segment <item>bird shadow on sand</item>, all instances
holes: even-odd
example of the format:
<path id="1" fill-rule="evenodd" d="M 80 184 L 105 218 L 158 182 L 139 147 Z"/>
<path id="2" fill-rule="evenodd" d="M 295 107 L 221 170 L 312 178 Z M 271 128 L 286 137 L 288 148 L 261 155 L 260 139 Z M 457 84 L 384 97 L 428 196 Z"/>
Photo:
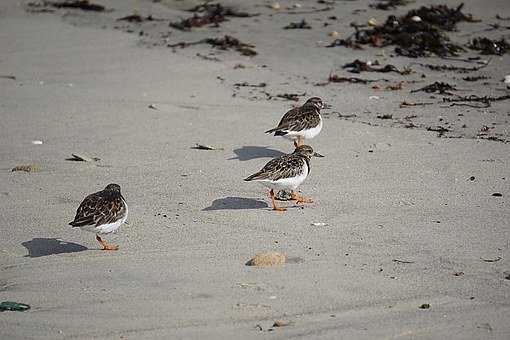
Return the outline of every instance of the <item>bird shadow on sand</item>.
<path id="1" fill-rule="evenodd" d="M 88 248 L 79 244 L 70 242 L 66 242 L 55 238 L 34 238 L 31 240 L 20 243 L 28 250 L 28 255 L 24 256 L 33 258 L 45 256 L 64 253 L 71 253 L 84 251 L 89 249 Z"/>
<path id="2" fill-rule="evenodd" d="M 226 197 L 217 199 L 212 202 L 211 206 L 205 208 L 201 211 L 227 210 L 235 210 L 260 209 L 269 207 L 266 202 L 259 200 L 250 198 L 234 197 Z"/>
<path id="3" fill-rule="evenodd" d="M 285 154 L 284 152 L 278 150 L 272 149 L 266 146 L 244 146 L 233 150 L 236 155 L 236 157 L 229 158 L 229 160 L 233 160 L 246 161 L 259 158 L 273 158 L 278 157 Z"/>

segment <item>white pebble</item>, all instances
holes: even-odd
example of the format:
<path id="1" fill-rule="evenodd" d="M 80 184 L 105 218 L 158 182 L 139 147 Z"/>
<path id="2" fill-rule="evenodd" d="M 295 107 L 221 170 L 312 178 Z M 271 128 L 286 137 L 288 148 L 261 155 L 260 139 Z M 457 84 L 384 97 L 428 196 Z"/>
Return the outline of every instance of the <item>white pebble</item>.
<path id="1" fill-rule="evenodd" d="M 510 75 L 506 75 L 504 78 L 504 83 L 506 84 L 510 84 Z"/>
<path id="2" fill-rule="evenodd" d="M 43 144 L 43 141 L 39 140 L 33 140 L 31 143 L 35 145 L 39 145 Z"/>
<path id="3" fill-rule="evenodd" d="M 420 22 L 422 21 L 421 17 L 417 16 L 414 16 L 410 19 L 415 22 Z"/>

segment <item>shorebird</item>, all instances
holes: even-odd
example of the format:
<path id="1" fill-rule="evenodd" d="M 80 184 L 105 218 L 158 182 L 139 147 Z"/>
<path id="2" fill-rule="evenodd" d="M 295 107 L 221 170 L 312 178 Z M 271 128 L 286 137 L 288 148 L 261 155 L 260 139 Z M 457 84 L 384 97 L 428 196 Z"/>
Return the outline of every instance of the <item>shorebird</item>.
<path id="1" fill-rule="evenodd" d="M 103 246 L 102 250 L 117 250 L 120 248 L 116 245 L 110 245 L 98 235 L 108 234 L 114 232 L 126 221 L 128 214 L 128 207 L 121 193 L 121 187 L 117 184 L 108 184 L 103 190 L 89 195 L 84 199 L 77 210 L 76 215 L 73 221 L 69 223 L 71 226 L 80 228 L 87 231 L 96 233 L 96 240 Z"/>
<path id="2" fill-rule="evenodd" d="M 304 139 L 309 139 L 313 138 L 320 133 L 323 123 L 322 118 L 320 114 L 320 110 L 326 108 L 326 106 L 320 97 L 312 97 L 305 102 L 302 106 L 294 108 L 285 113 L 277 127 L 266 131 L 266 133 L 274 133 L 275 136 L 280 136 L 294 141 L 294 146 L 296 147 L 304 145 Z"/>
<path id="3" fill-rule="evenodd" d="M 284 189 L 291 190 L 291 199 L 296 201 L 296 203 L 310 203 L 314 202 L 310 198 L 306 198 L 301 196 L 295 192 L 296 188 L 305 180 L 310 172 L 310 160 L 312 156 L 319 157 L 324 157 L 317 153 L 309 145 L 302 145 L 297 147 L 293 153 L 280 156 L 271 160 L 258 172 L 244 179 L 246 181 L 257 181 L 263 185 L 270 189 L 269 194 L 272 201 L 273 210 L 278 211 L 284 211 L 287 209 L 276 206 L 274 190 L 280 190 Z"/>

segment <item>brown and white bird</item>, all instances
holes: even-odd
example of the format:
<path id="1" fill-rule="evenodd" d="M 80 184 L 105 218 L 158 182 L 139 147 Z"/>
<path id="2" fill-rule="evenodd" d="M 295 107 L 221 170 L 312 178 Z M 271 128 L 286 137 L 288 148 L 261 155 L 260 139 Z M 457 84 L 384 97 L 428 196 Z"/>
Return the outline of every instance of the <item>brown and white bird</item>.
<path id="1" fill-rule="evenodd" d="M 295 192 L 296 188 L 306 179 L 310 172 L 310 160 L 312 156 L 319 157 L 324 157 L 317 153 L 309 145 L 302 145 L 297 147 L 293 153 L 280 156 L 271 160 L 258 172 L 244 179 L 246 181 L 256 181 L 269 188 L 270 190 L 269 194 L 271 198 L 273 210 L 278 211 L 284 211 L 287 209 L 276 206 L 274 190 L 280 190 L 284 189 L 291 190 L 291 199 L 296 201 L 296 203 L 312 203 L 312 200 L 301 196 Z"/>
<path id="2" fill-rule="evenodd" d="M 98 235 L 108 234 L 114 232 L 126 221 L 128 214 L 128 207 L 124 198 L 121 193 L 121 187 L 117 184 L 108 184 L 103 190 L 89 195 L 84 199 L 77 210 L 76 215 L 73 221 L 69 223 L 71 226 L 80 228 L 87 231 L 96 233 L 96 239 L 102 246 L 104 250 L 117 250 L 120 248 L 116 245 L 110 245 Z"/>
<path id="3" fill-rule="evenodd" d="M 320 114 L 320 110 L 326 108 L 326 106 L 320 97 L 312 97 L 305 102 L 302 106 L 294 108 L 287 112 L 282 118 L 277 127 L 266 131 L 266 133 L 274 133 L 275 136 L 280 136 L 294 141 L 294 147 L 304 145 L 304 139 L 309 139 L 313 138 L 319 134 L 322 128 L 323 122 Z"/>

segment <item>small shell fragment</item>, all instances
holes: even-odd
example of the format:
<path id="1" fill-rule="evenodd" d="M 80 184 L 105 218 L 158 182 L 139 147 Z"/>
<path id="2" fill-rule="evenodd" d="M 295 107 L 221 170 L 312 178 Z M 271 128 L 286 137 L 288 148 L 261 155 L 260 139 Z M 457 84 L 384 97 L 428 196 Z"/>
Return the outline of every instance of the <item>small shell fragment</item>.
<path id="1" fill-rule="evenodd" d="M 339 35 L 340 34 L 336 31 L 333 31 L 328 34 L 328 35 L 333 38 L 337 38 Z"/>
<path id="2" fill-rule="evenodd" d="M 510 84 L 510 75 L 506 75 L 504 78 L 504 83 L 506 84 Z"/>
<path id="3" fill-rule="evenodd" d="M 415 22 L 420 22 L 422 21 L 421 17 L 417 16 L 413 16 L 412 18 L 411 16 L 411 20 Z"/>
<path id="4" fill-rule="evenodd" d="M 43 143 L 43 141 L 39 140 L 33 140 L 31 143 L 35 145 L 42 145 Z"/>
<path id="5" fill-rule="evenodd" d="M 270 8 L 271 8 L 275 10 L 279 10 L 281 7 L 279 3 L 277 2 L 272 4 L 271 3 Z"/>
<path id="6" fill-rule="evenodd" d="M 367 24 L 370 26 L 373 26 L 371 27 L 377 26 L 377 22 L 376 19 L 372 18 L 368 20 Z"/>

